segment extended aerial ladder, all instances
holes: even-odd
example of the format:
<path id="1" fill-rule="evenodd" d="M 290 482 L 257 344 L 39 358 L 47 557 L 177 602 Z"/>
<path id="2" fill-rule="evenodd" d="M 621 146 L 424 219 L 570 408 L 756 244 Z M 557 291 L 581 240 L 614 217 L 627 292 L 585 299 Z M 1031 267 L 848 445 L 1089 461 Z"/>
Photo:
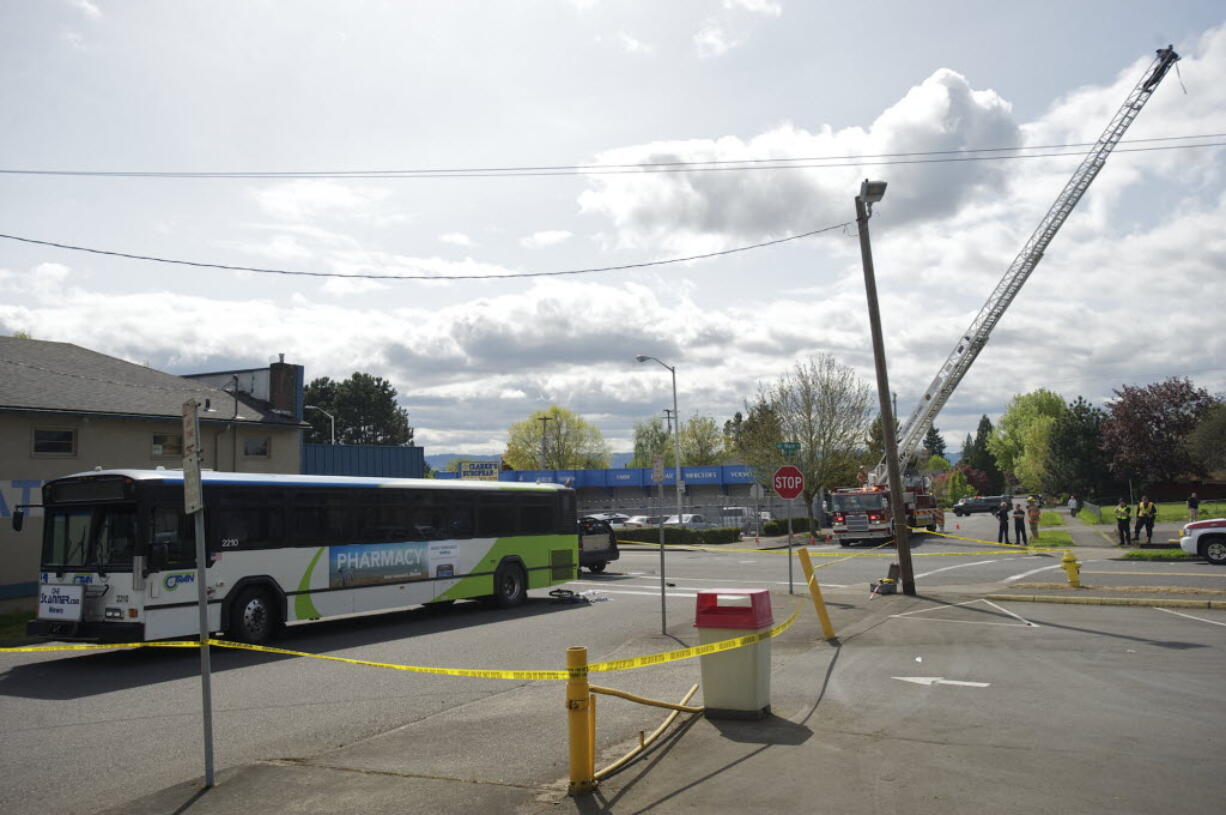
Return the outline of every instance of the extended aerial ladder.
<path id="1" fill-rule="evenodd" d="M 1171 45 L 1156 52 L 1156 57 L 1069 180 L 1030 238 L 1009 267 L 981 310 L 940 369 L 913 412 L 899 433 L 898 452 L 900 467 L 904 469 L 918 450 L 924 436 L 987 342 L 991 333 L 1043 256 L 1045 250 L 1102 168 L 1108 157 L 1170 69 L 1180 58 Z M 886 463 L 884 459 L 871 473 L 871 483 L 886 483 Z"/>

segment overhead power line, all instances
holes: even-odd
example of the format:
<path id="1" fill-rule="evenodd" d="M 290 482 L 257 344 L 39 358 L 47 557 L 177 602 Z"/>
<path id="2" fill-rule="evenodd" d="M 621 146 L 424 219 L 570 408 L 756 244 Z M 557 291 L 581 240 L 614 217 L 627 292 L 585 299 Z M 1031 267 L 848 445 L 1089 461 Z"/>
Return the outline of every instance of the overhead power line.
<path id="1" fill-rule="evenodd" d="M 798 234 L 749 245 L 684 257 L 602 267 L 595 267 L 545 272 L 527 272 L 500 274 L 440 275 L 352 274 L 265 268 L 174 259 L 87 247 L 5 234 L 0 234 L 0 238 L 25 243 L 61 249 L 149 262 L 234 271 L 322 278 L 429 281 L 531 278 L 550 277 L 641 269 L 689 262 L 745 252 L 810 237 L 851 226 L 849 221 Z"/>
<path id="2" fill-rule="evenodd" d="M 1086 153 L 1072 151 L 1095 146 L 1093 142 L 850 155 L 645 162 L 622 164 L 561 165 L 411 169 L 252 171 L 151 171 L 0 168 L 0 175 L 21 176 L 176 179 L 341 179 L 537 177 L 545 176 L 747 171 L 805 169 L 1007 160 L 1062 157 L 1083 157 Z M 1147 147 L 1116 148 L 1115 152 L 1141 152 L 1226 146 L 1223 141 L 1190 143 L 1199 140 L 1226 138 L 1226 132 L 1127 140 L 1122 144 L 1141 144 L 1165 142 L 1181 142 L 1176 144 L 1153 144 Z"/>

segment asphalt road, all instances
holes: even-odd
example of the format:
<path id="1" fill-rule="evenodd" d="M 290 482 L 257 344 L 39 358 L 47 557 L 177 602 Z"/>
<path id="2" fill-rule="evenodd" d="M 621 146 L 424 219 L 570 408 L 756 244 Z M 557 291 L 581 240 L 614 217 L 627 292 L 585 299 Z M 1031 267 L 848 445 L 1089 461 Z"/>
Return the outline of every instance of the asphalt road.
<path id="1" fill-rule="evenodd" d="M 272 759 L 301 759 L 378 743 L 389 734 L 420 731 L 429 750 L 412 759 L 426 764 L 453 749 L 449 771 L 494 772 L 499 783 L 540 783 L 565 776 L 560 685 L 422 675 L 241 651 L 213 650 L 217 769 Z M 0 809 L 6 813 L 94 813 L 201 775 L 198 656 L 191 650 L 141 649 L 126 652 L 0 654 Z M 627 547 L 604 575 L 585 575 L 570 588 L 598 593 L 593 604 L 556 604 L 540 591 L 521 609 L 497 612 L 469 602 L 451 607 L 320 623 L 291 629 L 282 645 L 293 650 L 401 664 L 480 668 L 560 668 L 567 645 L 586 644 L 594 660 L 644 654 L 696 643 L 692 612 L 697 589 L 729 586 L 766 587 L 774 592 L 777 619 L 789 610 L 787 555 L 778 551 L 670 551 L 665 555 L 669 636 L 660 635 L 659 553 Z M 1179 614 L 1148 609 L 1083 609 L 1029 606 L 1026 617 L 1043 617 L 1044 637 L 1076 631 L 1114 647 L 1140 641 L 1142 657 L 1114 657 L 1104 665 L 1114 671 L 1136 663 L 1140 686 L 1170 688 L 1219 726 L 1217 678 L 1226 673 L 1226 612 Z M 915 569 L 921 593 L 1005 586 L 1010 582 L 1063 579 L 1056 558 L 927 537 L 916 540 Z M 812 549 L 838 628 L 858 623 L 890 600 L 867 601 L 867 584 L 885 574 L 890 554 L 824 545 Z M 994 681 L 1026 671 L 1019 657 L 1002 655 L 994 675 L 962 670 L 977 663 L 961 646 L 979 647 L 981 638 L 1023 636 L 1030 628 L 979 627 L 974 638 L 956 637 L 934 615 L 893 622 L 939 638 L 949 678 Z M 1103 561 L 1085 566 L 1095 580 L 1182 581 L 1220 586 L 1226 570 L 1196 563 L 1162 564 L 1111 561 L 1116 552 L 1103 548 Z M 1032 710 L 1038 698 L 1000 709 L 1001 722 L 1023 713 L 1036 734 L 1083 730 L 1132 732 L 1127 722 L 1087 721 L 1072 698 L 1056 713 Z M 664 669 L 623 672 L 615 686 L 661 698 L 678 698 L 698 676 L 695 662 L 681 662 Z M 602 711 L 601 744 L 616 745 L 657 721 L 628 704 Z M 1174 743 L 1187 717 L 1163 720 L 1146 715 L 1144 725 Z M 811 648 L 812 632 L 778 642 L 775 657 L 782 660 Z M 1049 668 L 1073 646 L 1084 661 L 1087 646 L 1052 639 L 1056 653 L 1040 658 Z M 970 518 L 956 534 L 995 532 L 990 518 Z M 846 661 L 868 677 L 876 670 L 867 651 Z M 1085 665 L 1056 672 L 1084 677 L 1088 694 L 1095 669 Z M 982 612 L 965 609 L 953 613 L 982 623 Z M 792 576 L 798 593 L 804 586 L 798 564 Z M 530 750 L 508 750 L 508 732 L 513 744 L 534 745 Z M 862 710 L 865 721 L 888 714 Z M 1129 705 L 1121 698 L 1117 706 L 1122 717 Z M 379 760 L 410 760 L 396 754 Z M 1191 674 L 1179 663 L 1190 658 Z"/>

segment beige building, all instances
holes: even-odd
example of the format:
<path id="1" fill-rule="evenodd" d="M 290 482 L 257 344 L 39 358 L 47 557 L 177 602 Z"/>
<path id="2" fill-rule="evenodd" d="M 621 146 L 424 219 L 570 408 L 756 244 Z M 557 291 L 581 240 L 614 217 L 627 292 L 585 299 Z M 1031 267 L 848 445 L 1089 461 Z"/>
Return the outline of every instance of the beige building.
<path id="1" fill-rule="evenodd" d="M 65 343 L 0 337 L 0 600 L 35 594 L 42 531 L 41 510 L 30 509 L 23 532 L 14 532 L 9 519 L 18 504 L 40 504 L 40 486 L 50 479 L 95 468 L 182 468 L 182 404 L 191 398 L 208 405 L 200 415 L 204 467 L 225 471 L 296 473 L 300 471 L 302 420 L 302 367 L 281 362 L 261 370 L 202 375 L 199 380 L 182 378 Z"/>

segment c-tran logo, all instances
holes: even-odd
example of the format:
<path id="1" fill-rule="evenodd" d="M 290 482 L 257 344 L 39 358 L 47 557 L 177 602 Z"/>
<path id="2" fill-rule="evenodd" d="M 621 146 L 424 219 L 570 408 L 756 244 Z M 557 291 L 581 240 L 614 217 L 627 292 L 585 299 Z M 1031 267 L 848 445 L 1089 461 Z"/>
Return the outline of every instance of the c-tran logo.
<path id="1" fill-rule="evenodd" d="M 176 573 L 166 575 L 163 580 L 163 584 L 167 590 L 172 591 L 176 589 L 179 584 L 189 584 L 195 581 L 195 573 Z"/>

